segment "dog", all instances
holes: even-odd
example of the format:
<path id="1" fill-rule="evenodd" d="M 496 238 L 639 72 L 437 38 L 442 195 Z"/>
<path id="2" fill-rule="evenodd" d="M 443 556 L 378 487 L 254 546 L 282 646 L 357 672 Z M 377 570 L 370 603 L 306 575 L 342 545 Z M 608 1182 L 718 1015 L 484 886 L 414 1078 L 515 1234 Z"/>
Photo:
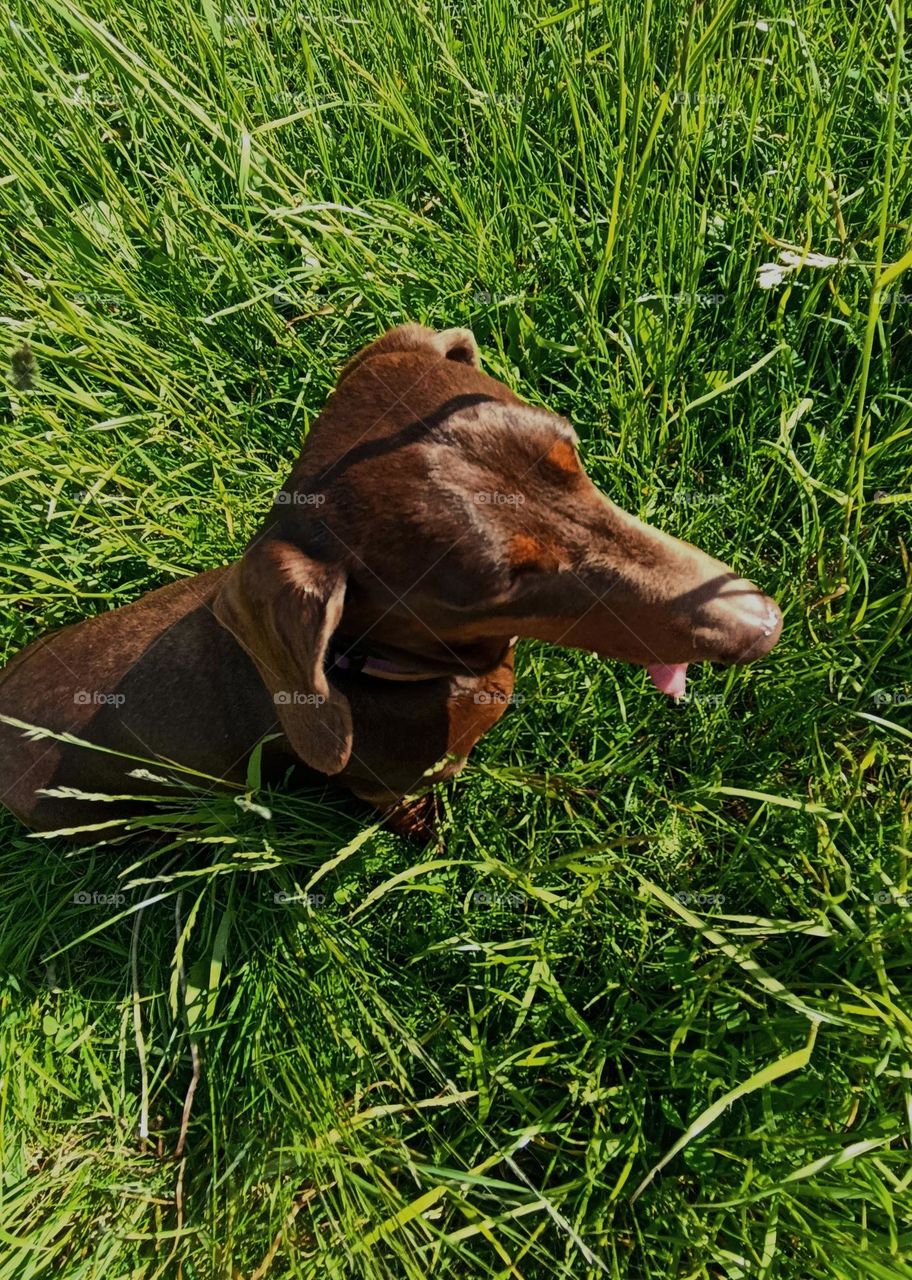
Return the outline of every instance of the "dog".
<path id="1" fill-rule="evenodd" d="M 263 524 L 236 562 L 162 587 L 127 605 L 37 638 L 0 673 L 0 798 L 27 826 L 43 831 L 116 821 L 135 812 L 136 801 L 92 799 L 161 793 L 154 777 L 133 777 L 137 758 L 175 764 L 243 786 L 249 755 L 260 741 L 267 776 L 280 778 L 294 764 L 305 779 L 333 778 L 406 833 L 425 830 L 428 788 L 460 770 L 476 742 L 498 721 L 512 698 L 516 639 L 530 637 L 645 667 L 659 691 L 682 696 L 688 662 L 743 664 L 768 654 L 779 638 L 783 617 L 772 599 L 718 560 L 622 511 L 594 486 L 579 463 L 576 433 L 565 419 L 527 403 L 481 369 L 476 341 L 467 329 L 435 331 L 412 323 L 392 330 L 358 352 L 346 367 Z M 74 736 L 79 743 L 29 734 L 26 725 Z"/>

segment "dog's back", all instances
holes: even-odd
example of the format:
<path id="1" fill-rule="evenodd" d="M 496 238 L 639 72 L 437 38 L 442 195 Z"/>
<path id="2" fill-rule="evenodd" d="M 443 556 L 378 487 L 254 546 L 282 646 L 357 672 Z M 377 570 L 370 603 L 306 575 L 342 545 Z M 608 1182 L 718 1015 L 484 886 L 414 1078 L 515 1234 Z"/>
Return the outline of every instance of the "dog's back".
<path id="1" fill-rule="evenodd" d="M 245 654 L 212 616 L 209 603 L 226 570 L 219 569 L 151 591 L 132 604 L 42 636 L 18 655 L 0 675 L 0 729 L 0 800 L 32 828 L 47 829 L 101 820 L 123 810 L 102 803 L 93 805 L 35 794 L 46 788 L 75 787 L 88 793 L 141 794 L 163 790 L 160 785 L 128 775 L 141 759 L 175 758 L 175 743 L 180 743 L 180 764 L 219 776 L 243 778 L 244 753 L 236 747 L 240 735 L 253 745 L 270 721 L 270 703 Z M 99 744 L 103 749 L 92 749 L 54 738 L 29 736 L 8 719 Z"/>

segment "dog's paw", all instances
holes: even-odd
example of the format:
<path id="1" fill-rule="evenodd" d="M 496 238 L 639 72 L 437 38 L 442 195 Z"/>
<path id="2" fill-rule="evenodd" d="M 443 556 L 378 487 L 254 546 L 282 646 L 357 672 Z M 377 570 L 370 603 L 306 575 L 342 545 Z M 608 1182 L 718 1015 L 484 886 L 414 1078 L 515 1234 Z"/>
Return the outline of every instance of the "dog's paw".
<path id="1" fill-rule="evenodd" d="M 384 825 L 396 834 L 413 842 L 423 845 L 433 842 L 442 847 L 438 828 L 439 810 L 435 793 L 429 793 L 407 802 L 401 801 L 384 812 Z"/>

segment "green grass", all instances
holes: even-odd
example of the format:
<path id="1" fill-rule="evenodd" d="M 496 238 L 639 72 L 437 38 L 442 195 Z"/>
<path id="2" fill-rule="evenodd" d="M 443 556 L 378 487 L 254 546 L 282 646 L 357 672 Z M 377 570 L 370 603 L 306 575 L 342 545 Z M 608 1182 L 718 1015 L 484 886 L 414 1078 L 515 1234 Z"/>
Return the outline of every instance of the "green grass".
<path id="1" fill-rule="evenodd" d="M 694 670 L 689 704 L 664 702 L 638 670 L 535 644 L 521 647 L 517 701 L 444 796 L 443 851 L 404 845 L 342 794 L 191 793 L 154 855 L 141 840 L 79 848 L 30 837 L 6 814 L 0 828 L 0 1277 L 335 1278 L 912 1278 L 912 785 L 912 680 L 907 623 L 912 611 L 912 276 L 885 274 L 912 246 L 912 76 L 904 54 L 903 8 L 825 2 L 520 4 L 504 0 L 317 0 L 311 5 L 168 0 L 15 0 L 0 35 L 0 305 L 5 361 L 27 340 L 39 367 L 33 386 L 0 394 L 0 657 L 41 633 L 235 557 L 259 522 L 346 357 L 383 328 L 407 319 L 473 327 L 489 372 L 574 420 L 590 474 L 617 502 L 733 564 L 781 600 L 787 621 L 780 647 L 756 668 Z M 757 270 L 789 247 L 838 259 L 758 289 Z"/>

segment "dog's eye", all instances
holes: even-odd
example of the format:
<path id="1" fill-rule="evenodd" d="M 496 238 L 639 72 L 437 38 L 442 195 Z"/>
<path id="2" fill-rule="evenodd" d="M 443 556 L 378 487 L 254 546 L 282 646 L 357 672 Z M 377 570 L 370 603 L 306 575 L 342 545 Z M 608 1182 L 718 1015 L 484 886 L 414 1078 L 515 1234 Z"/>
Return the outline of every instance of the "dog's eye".
<path id="1" fill-rule="evenodd" d="M 537 563 L 531 562 L 527 562 L 516 565 L 512 564 L 509 567 L 510 586 L 514 585 L 518 582 L 525 580 L 540 572 L 540 567 Z"/>

